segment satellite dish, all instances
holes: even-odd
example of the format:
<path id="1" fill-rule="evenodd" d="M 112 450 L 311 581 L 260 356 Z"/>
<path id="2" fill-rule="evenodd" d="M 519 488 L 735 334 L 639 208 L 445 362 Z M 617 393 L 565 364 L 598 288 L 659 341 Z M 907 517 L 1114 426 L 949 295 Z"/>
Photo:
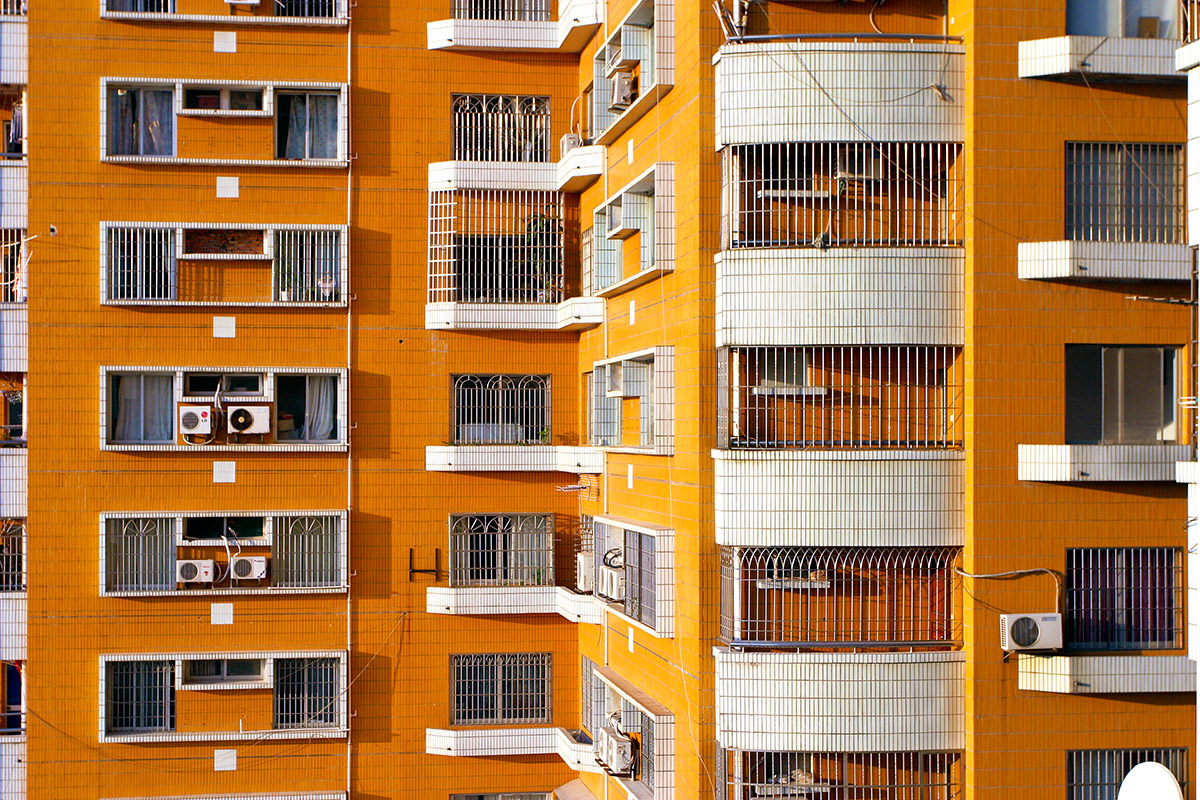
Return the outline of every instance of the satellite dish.
<path id="1" fill-rule="evenodd" d="M 1161 763 L 1150 761 L 1138 764 L 1129 771 L 1120 786 L 1117 800 L 1184 800 L 1184 796 L 1176 779 L 1169 769 Z"/>

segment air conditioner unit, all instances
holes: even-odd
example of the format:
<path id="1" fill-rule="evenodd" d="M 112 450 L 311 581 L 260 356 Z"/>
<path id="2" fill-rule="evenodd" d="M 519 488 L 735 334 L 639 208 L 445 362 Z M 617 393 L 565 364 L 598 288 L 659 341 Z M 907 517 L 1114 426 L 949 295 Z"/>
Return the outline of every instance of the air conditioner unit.
<path id="1" fill-rule="evenodd" d="M 623 601 L 625 597 L 625 575 L 623 567 L 617 567 L 601 566 L 599 572 L 599 585 L 596 590 L 603 596 L 614 601 Z"/>
<path id="2" fill-rule="evenodd" d="M 614 203 L 606 207 L 607 215 L 607 228 L 605 235 L 607 239 L 627 239 L 641 232 L 641 228 L 635 224 L 626 222 L 623 205 Z"/>
<path id="3" fill-rule="evenodd" d="M 271 409 L 267 406 L 230 406 L 227 416 L 227 432 L 231 434 L 265 434 L 271 431 Z"/>
<path id="4" fill-rule="evenodd" d="M 605 726 L 599 730 L 594 749 L 597 759 L 606 766 L 609 772 L 616 775 L 628 775 L 633 772 L 634 764 L 634 744 L 631 738 L 619 732 L 615 727 Z"/>
<path id="5" fill-rule="evenodd" d="M 584 593 L 591 593 L 593 590 L 594 578 L 594 551 L 582 551 L 576 554 L 576 587 L 579 592 Z"/>
<path id="6" fill-rule="evenodd" d="M 1010 652 L 1040 650 L 1056 650 L 1062 648 L 1062 615 L 1057 613 L 1000 614 L 1000 637 L 1002 649 Z"/>
<path id="7" fill-rule="evenodd" d="M 266 578 L 267 573 L 267 558 L 263 556 L 239 556 L 232 559 L 230 568 L 232 577 L 238 580 L 254 580 Z"/>
<path id="8" fill-rule="evenodd" d="M 632 73 L 626 72 L 618 72 L 611 77 L 611 98 L 608 111 L 621 113 L 632 104 L 635 99 Z"/>
<path id="9" fill-rule="evenodd" d="M 213 412 L 211 406 L 187 405 L 179 406 L 179 424 L 181 435 L 210 435 L 212 431 Z"/>
<path id="10" fill-rule="evenodd" d="M 563 158 L 574 149 L 581 146 L 582 142 L 581 138 L 578 134 L 572 133 L 567 133 L 560 139 L 560 158 Z"/>
<path id="11" fill-rule="evenodd" d="M 213 559 L 192 559 L 190 560 L 176 560 L 176 572 L 177 582 L 184 583 L 213 583 L 215 571 Z"/>

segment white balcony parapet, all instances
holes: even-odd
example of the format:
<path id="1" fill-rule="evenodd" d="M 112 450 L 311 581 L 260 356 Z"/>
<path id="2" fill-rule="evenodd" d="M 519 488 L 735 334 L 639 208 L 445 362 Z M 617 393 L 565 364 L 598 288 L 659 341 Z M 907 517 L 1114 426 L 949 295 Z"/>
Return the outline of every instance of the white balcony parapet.
<path id="1" fill-rule="evenodd" d="M 725 648 L 713 648 L 716 661 L 716 737 L 725 748 L 766 751 L 839 752 L 938 750 L 960 750 L 965 744 L 964 709 L 965 655 L 960 652 L 812 653 L 733 652 Z"/>
<path id="2" fill-rule="evenodd" d="M 1200 526 L 1189 523 L 1186 527 L 1187 533 L 1187 595 L 1186 606 L 1187 634 L 1186 638 L 1189 656 L 1195 661 L 1200 660 Z M 1176 464 L 1176 482 L 1187 484 L 1187 514 L 1189 519 L 1200 519 L 1200 461 L 1183 461 Z"/>
<path id="3" fill-rule="evenodd" d="M 603 452 L 597 448 L 577 446 L 533 445 L 435 445 L 426 447 L 426 471 L 555 471 L 580 474 L 599 474 L 603 467 Z"/>
<path id="4" fill-rule="evenodd" d="M 11 85 L 22 86 L 28 84 L 28 27 L 27 18 L 22 16 L 0 16 L 0 83 Z"/>
<path id="5" fill-rule="evenodd" d="M 607 148 L 601 145 L 573 147 L 557 164 L 557 187 L 560 191 L 578 193 L 592 184 L 604 174 Z"/>
<path id="6" fill-rule="evenodd" d="M 465 189 L 502 189 L 540 191 L 556 191 L 557 165 L 553 162 L 494 162 L 446 161 L 430 163 L 428 167 L 428 186 L 430 191 L 443 191 Z"/>
<path id="7" fill-rule="evenodd" d="M 432 586 L 426 590 L 427 613 L 436 614 L 468 615 L 549 614 L 557 614 L 570 621 L 591 624 L 601 624 L 603 617 L 603 606 L 590 595 L 581 595 L 561 586 L 454 587 L 453 587 Z"/>
<path id="8" fill-rule="evenodd" d="M 1018 47 L 1018 75 L 1022 78 L 1044 78 L 1080 81 L 1084 75 L 1090 80 L 1102 80 L 1126 82 L 1162 81 L 1183 82 L 1186 76 L 1176 70 L 1176 50 L 1179 43 L 1173 39 L 1088 36 L 1071 35 L 1044 39 L 1020 41 Z"/>
<path id="9" fill-rule="evenodd" d="M 24 229 L 28 227 L 28 166 L 24 160 L 0 160 L 0 227 L 11 229 Z"/>
<path id="10" fill-rule="evenodd" d="M 1196 663 L 1185 656 L 1112 655 L 1108 656 L 1083 656 L 1067 655 L 1041 656 L 1029 654 L 1018 654 L 1018 686 L 1020 690 L 1067 694 L 1099 694 L 1176 692 L 1195 693 L 1197 685 Z"/>
<path id="11" fill-rule="evenodd" d="M 722 251 L 716 255 L 716 346 L 743 345 L 877 345 L 888 344 L 963 345 L 963 248 L 846 248 L 837 250 L 752 248 Z"/>
<path id="12" fill-rule="evenodd" d="M 555 789 L 553 793 L 554 800 L 598 800 L 586 786 L 581 779 L 575 779 L 566 784 Z"/>
<path id="13" fill-rule="evenodd" d="M 593 744 L 579 741 L 577 732 L 553 726 L 509 728 L 425 728 L 425 753 L 434 755 L 477 757 L 524 755 L 556 755 L 576 771 L 598 773 L 604 772 L 594 757 Z"/>
<path id="14" fill-rule="evenodd" d="M 1166 280 L 1185 281 L 1191 278 L 1191 250 L 1187 244 L 1081 241 L 1064 241 L 1026 242 L 1018 244 L 1018 277 L 1025 280 L 1048 279 L 1136 280 Z"/>
<path id="15" fill-rule="evenodd" d="M 904 450 L 758 451 L 714 450 L 715 494 L 715 533 L 717 545 L 772 546 L 958 546 L 963 544 L 965 470 L 964 453 L 952 450 Z"/>
<path id="16" fill-rule="evenodd" d="M 27 656 L 28 608 L 26 592 L 0 592 L 0 660 L 9 661 L 24 661 Z M 4 737 L 0 736 L 0 742 Z"/>
<path id="17" fill-rule="evenodd" d="M 714 59 L 716 78 L 716 140 L 718 149 L 731 144 L 786 142 L 963 142 L 964 48 L 959 44 L 904 42 L 805 41 L 734 43 L 722 45 Z M 839 99 L 837 104 L 830 102 L 830 95 Z M 854 109 L 847 115 L 842 108 Z"/>
<path id="18" fill-rule="evenodd" d="M 574 297 L 558 303 L 467 303 L 449 302 L 427 303 L 425 307 L 425 329 L 430 330 L 583 330 L 603 324 L 604 300 L 598 297 Z"/>
<path id="19" fill-rule="evenodd" d="M 24 373 L 28 371 L 28 315 L 27 306 L 23 303 L 0 303 L 0 372 L 13 372 Z"/>
<path id="20" fill-rule="evenodd" d="M 25 733 L 18 735 L 7 735 L 0 739 L 0 796 L 0 800 L 26 800 L 26 755 L 27 745 Z"/>
<path id="21" fill-rule="evenodd" d="M 1189 458 L 1193 447 L 1185 444 L 1042 445 L 1022 444 L 1018 446 L 1018 480 L 1049 482 L 1121 482 L 1174 481 L 1176 476 L 1176 463 Z"/>
<path id="22" fill-rule="evenodd" d="M 0 447 L 0 517 L 8 517 L 23 518 L 27 516 L 27 450 L 23 447 Z"/>
<path id="23" fill-rule="evenodd" d="M 450 19 L 427 23 L 427 50 L 498 50 L 553 51 L 572 53 L 580 52 L 594 32 L 604 20 L 605 4 L 602 0 L 559 0 L 558 21 L 517 21 Z"/>

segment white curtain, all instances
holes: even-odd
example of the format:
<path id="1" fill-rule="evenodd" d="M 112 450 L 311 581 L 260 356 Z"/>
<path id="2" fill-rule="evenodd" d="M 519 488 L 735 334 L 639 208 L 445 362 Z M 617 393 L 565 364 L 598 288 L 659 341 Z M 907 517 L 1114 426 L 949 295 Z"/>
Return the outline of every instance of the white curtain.
<path id="1" fill-rule="evenodd" d="M 287 159 L 302 159 L 306 157 L 307 111 L 307 95 L 285 95 L 288 105 L 287 135 L 285 149 L 283 157 Z"/>
<path id="2" fill-rule="evenodd" d="M 307 380 L 306 407 L 304 435 L 307 440 L 327 440 L 336 438 L 337 386 L 337 376 L 309 376 Z"/>
<path id="3" fill-rule="evenodd" d="M 116 377 L 117 413 L 113 434 L 114 442 L 171 442 L 173 427 L 173 377 L 169 375 L 153 375 L 124 375 Z"/>
<path id="4" fill-rule="evenodd" d="M 338 155 L 337 150 L 338 112 L 338 98 L 334 95 L 309 95 L 310 152 L 308 157 L 319 159 L 336 159 Z"/>

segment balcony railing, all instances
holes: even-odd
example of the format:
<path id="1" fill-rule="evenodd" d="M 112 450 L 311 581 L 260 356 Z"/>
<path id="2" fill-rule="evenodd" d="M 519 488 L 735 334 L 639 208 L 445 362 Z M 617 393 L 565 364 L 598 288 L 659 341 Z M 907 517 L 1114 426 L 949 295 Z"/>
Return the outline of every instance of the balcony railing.
<path id="1" fill-rule="evenodd" d="M 531 586 L 555 586 L 554 559 L 554 516 L 547 514 L 473 514 L 450 517 L 450 583 L 452 587 Z"/>
<path id="2" fill-rule="evenodd" d="M 0 16 L 23 16 L 27 15 L 27 0 L 0 0 Z"/>
<path id="3" fill-rule="evenodd" d="M 960 549 L 953 547 L 875 548 L 726 547 L 722 551 L 722 638 L 730 644 L 775 647 L 948 647 L 959 637 L 953 616 L 954 598 L 958 583 L 954 568 Z"/>
<path id="4" fill-rule="evenodd" d="M 534 445 L 551 443 L 551 410 L 550 379 L 549 375 L 493 375 L 467 374 L 453 376 L 452 443 L 456 445 Z"/>
<path id="5" fill-rule="evenodd" d="M 946 449 L 961 446 L 963 389 L 959 368 L 960 348 L 889 346 L 885 347 L 723 347 L 718 356 L 718 447 L 726 448 L 781 449 L 873 449 L 900 448 Z"/>
<path id="6" fill-rule="evenodd" d="M 0 229 L 0 303 L 26 302 L 26 280 L 25 269 L 28 259 L 26 236 L 26 231 L 19 229 Z"/>
<path id="7" fill-rule="evenodd" d="M 725 778 L 717 796 L 723 800 L 754 800 L 761 798 L 821 797 L 854 799 L 865 798 L 937 798 L 947 800 L 960 797 L 962 780 L 959 754 L 948 752 L 825 753 L 774 752 L 727 750 L 720 753 L 718 767 Z"/>
<path id="8" fill-rule="evenodd" d="M 559 303 L 564 298 L 564 247 L 565 209 L 562 195 L 558 192 L 514 190 L 433 191 L 430 196 L 429 227 L 429 302 L 475 303 Z"/>
<path id="9" fill-rule="evenodd" d="M 454 161 L 513 162 L 549 162 L 551 134 L 550 99 L 545 96 L 462 94 L 453 97 Z"/>
<path id="10" fill-rule="evenodd" d="M 736 145 L 724 149 L 724 248 L 760 247 L 917 246 L 960 246 L 963 234 L 963 185 L 958 143 L 890 143 L 799 143 Z"/>
<path id="11" fill-rule="evenodd" d="M 454 0 L 452 13 L 454 19 L 509 21 L 526 21 L 543 22 L 551 20 L 550 7 L 550 0 Z"/>

